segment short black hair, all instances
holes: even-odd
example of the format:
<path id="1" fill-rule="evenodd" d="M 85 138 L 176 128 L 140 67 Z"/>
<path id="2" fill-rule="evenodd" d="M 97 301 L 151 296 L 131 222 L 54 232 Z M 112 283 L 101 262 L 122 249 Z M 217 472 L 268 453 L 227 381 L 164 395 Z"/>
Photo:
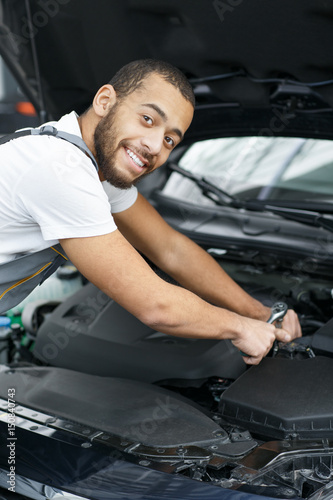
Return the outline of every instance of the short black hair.
<path id="1" fill-rule="evenodd" d="M 150 74 L 155 73 L 161 76 L 166 81 L 171 84 L 179 90 L 184 98 L 191 103 L 194 108 L 195 106 L 195 99 L 193 90 L 184 73 L 170 63 L 163 61 L 151 59 L 143 59 L 130 62 L 121 68 L 108 83 L 114 87 L 118 98 L 122 99 L 142 86 L 143 82 Z"/>

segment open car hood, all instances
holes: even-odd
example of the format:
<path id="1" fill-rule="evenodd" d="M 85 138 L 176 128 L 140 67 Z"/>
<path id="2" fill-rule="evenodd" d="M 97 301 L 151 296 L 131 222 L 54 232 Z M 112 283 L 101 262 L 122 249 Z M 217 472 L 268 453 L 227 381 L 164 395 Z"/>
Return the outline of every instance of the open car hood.
<path id="1" fill-rule="evenodd" d="M 19 78 L 25 92 L 39 111 L 47 111 L 46 116 L 56 118 L 73 109 L 80 113 L 89 105 L 97 88 L 109 80 L 118 69 L 129 61 L 141 58 L 157 58 L 167 60 L 183 70 L 192 81 L 197 93 L 198 102 L 219 104 L 235 111 L 238 123 L 243 117 L 248 126 L 252 123 L 252 133 L 257 132 L 275 116 L 274 110 L 280 109 L 301 113 L 301 119 L 307 122 L 303 127 L 306 135 L 322 130 L 327 138 L 333 130 L 332 108 L 333 100 L 333 76 L 331 54 L 327 48 L 333 45 L 333 31 L 332 27 L 333 5 L 323 0 L 282 0 L 278 2 L 263 0 L 244 2 L 240 0 L 216 0 L 209 2 L 202 0 L 96 0 L 92 2 L 88 0 L 1 0 L 1 22 L 0 53 Z M 293 135 L 292 129 L 299 126 L 295 122 L 284 127 L 284 133 Z M 239 116 L 240 109 L 248 113 L 255 109 L 261 111 L 254 116 Z M 232 119 L 227 113 L 223 119 L 229 124 Z"/>

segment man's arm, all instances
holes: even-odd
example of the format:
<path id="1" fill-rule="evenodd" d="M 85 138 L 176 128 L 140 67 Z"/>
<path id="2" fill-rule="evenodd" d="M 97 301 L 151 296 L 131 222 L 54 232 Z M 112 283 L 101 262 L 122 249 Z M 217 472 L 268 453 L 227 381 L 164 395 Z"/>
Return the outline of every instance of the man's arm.
<path id="1" fill-rule="evenodd" d="M 140 251 L 159 267 L 187 289 L 211 303 L 250 318 L 267 321 L 271 310 L 249 295 L 229 277 L 211 256 L 188 238 L 170 227 L 145 198 L 139 194 L 136 203 L 126 211 L 113 215 L 119 229 L 132 245 Z M 297 316 L 292 310 L 288 310 L 283 325 L 293 338 L 301 335 L 301 330 Z"/>
<path id="2" fill-rule="evenodd" d="M 244 360 L 249 364 L 258 363 L 268 352 L 275 338 L 285 341 L 291 340 L 289 334 L 282 329 L 278 330 L 272 325 L 240 316 L 234 313 L 210 304 L 191 292 L 180 287 L 172 285 L 159 278 L 150 268 L 144 260 L 126 239 L 117 230 L 103 236 L 65 239 L 60 242 L 71 261 L 88 279 L 109 296 L 147 325 L 162 332 L 178 336 L 201 338 L 224 339 L 229 338 L 242 351 L 250 356 Z"/>

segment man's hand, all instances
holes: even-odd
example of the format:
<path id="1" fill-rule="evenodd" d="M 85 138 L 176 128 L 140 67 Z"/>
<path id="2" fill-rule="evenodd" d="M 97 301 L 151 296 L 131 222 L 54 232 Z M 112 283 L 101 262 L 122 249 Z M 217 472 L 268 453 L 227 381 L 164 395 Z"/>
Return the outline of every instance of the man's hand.
<path id="1" fill-rule="evenodd" d="M 291 337 L 291 340 L 302 336 L 301 326 L 297 315 L 292 309 L 288 309 L 288 310 L 282 321 L 282 328 L 288 332 Z"/>
<path id="2" fill-rule="evenodd" d="M 266 356 L 272 347 L 275 340 L 286 343 L 302 335 L 301 329 L 298 318 L 295 311 L 289 309 L 283 319 L 282 328 L 278 328 L 273 324 L 269 324 L 262 321 L 241 317 L 242 326 L 241 331 L 237 339 L 232 340 L 232 343 L 244 354 L 243 358 L 246 363 L 250 365 L 259 363 L 262 358 Z"/>
<path id="3" fill-rule="evenodd" d="M 259 363 L 268 353 L 272 347 L 275 340 L 278 340 L 284 342 L 289 342 L 292 338 L 288 331 L 282 328 L 278 330 L 273 324 L 269 324 L 258 320 L 254 320 L 249 318 L 241 317 L 241 326 L 240 333 L 237 338 L 232 340 L 232 343 L 244 354 L 243 358 L 245 362 L 250 365 Z"/>

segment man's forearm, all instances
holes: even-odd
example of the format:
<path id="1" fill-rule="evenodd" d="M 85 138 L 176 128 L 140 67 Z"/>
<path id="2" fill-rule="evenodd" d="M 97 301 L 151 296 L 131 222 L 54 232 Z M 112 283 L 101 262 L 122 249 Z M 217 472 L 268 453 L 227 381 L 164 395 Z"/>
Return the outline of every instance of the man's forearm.
<path id="1" fill-rule="evenodd" d="M 239 350 L 247 354 L 246 363 L 258 363 L 268 352 L 275 338 L 285 341 L 291 340 L 288 332 L 257 320 L 238 315 L 223 308 L 210 304 L 188 290 L 170 284 L 159 278 L 135 250 L 118 231 L 97 237 L 64 239 L 60 242 L 71 261 L 90 281 L 140 320 L 152 328 L 171 335 L 197 338 L 230 339 Z"/>
<path id="2" fill-rule="evenodd" d="M 205 300 L 217 306 L 224 307 L 241 315 L 265 321 L 269 318 L 270 310 L 258 301 L 249 295 L 238 285 L 232 279 L 208 253 L 185 236 L 179 234 L 175 239 L 173 252 L 163 261 L 159 264 L 163 269 L 167 273 L 183 286 L 201 297 Z"/>
<path id="3" fill-rule="evenodd" d="M 235 312 L 243 316 L 242 325 L 246 325 L 255 337 L 258 331 L 268 331 L 263 322 L 267 321 L 270 315 L 270 310 L 251 297 L 226 274 L 212 257 L 189 239 L 169 226 L 147 200 L 139 194 L 137 200 L 133 206 L 127 210 L 115 215 L 116 222 L 121 232 L 130 243 L 164 271 L 175 279 L 185 288 L 191 291 L 209 303 L 219 307 L 212 313 L 212 308 L 206 317 L 201 317 L 202 311 L 193 323 L 197 326 L 204 321 L 208 328 L 212 328 L 213 314 L 218 316 L 218 331 L 222 325 L 227 325 L 236 318 L 227 315 L 231 313 L 221 308 Z M 296 314 L 292 311 L 288 311 L 284 321 L 286 328 L 293 337 L 302 335 Z M 246 318 L 260 319 L 260 322 L 246 323 Z M 190 311 L 191 321 L 194 317 Z"/>

